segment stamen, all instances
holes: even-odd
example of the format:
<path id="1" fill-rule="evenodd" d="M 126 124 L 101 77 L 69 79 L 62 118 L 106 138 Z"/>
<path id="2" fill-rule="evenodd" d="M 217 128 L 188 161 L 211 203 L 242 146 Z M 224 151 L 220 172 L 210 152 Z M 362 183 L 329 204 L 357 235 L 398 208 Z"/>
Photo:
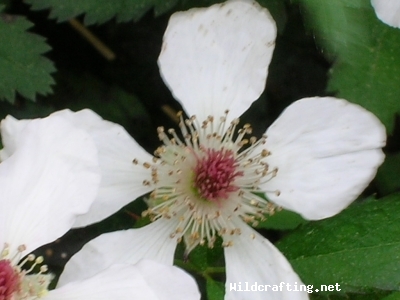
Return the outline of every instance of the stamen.
<path id="1" fill-rule="evenodd" d="M 33 254 L 29 254 L 21 262 L 20 259 L 23 253 L 27 249 L 25 245 L 19 245 L 10 258 L 10 246 L 6 244 L 1 252 L 0 267 L 0 299 L 9 300 L 17 299 L 22 300 L 31 300 L 40 298 L 48 293 L 48 287 L 53 277 L 51 274 L 44 274 L 48 269 L 46 265 L 40 266 L 39 273 L 35 274 L 34 271 L 44 260 L 42 256 L 37 257 Z M 33 262 L 27 270 L 22 268 L 29 262 Z"/>
<path id="2" fill-rule="evenodd" d="M 29 254 L 23 261 L 18 264 L 18 265 L 20 268 L 24 266 L 27 262 L 31 262 L 35 260 L 35 255 L 33 254 Z"/>
<path id="3" fill-rule="evenodd" d="M 44 260 L 42 256 L 38 256 L 40 257 L 37 257 L 34 263 L 32 264 L 31 268 L 24 272 L 26 272 L 26 274 L 27 274 L 32 272 L 35 267 L 39 264 L 43 263 Z"/>
<path id="4" fill-rule="evenodd" d="M 6 242 L 3 247 L 3 251 L 2 249 L 0 258 L 2 259 L 6 258 L 9 254 L 9 246 Z"/>
<path id="5" fill-rule="evenodd" d="M 241 234 L 241 229 L 233 223 L 239 218 L 253 226 L 257 226 L 259 222 L 265 220 L 265 216 L 274 214 L 278 208 L 274 205 L 258 195 L 260 191 L 259 185 L 264 185 L 278 175 L 278 168 L 268 165 L 271 153 L 264 145 L 267 138 L 264 134 L 259 140 L 255 136 L 248 137 L 252 132 L 251 124 L 246 124 L 236 132 L 236 128 L 239 124 L 239 119 L 234 119 L 227 128 L 228 110 L 223 117 L 217 118 L 210 116 L 205 120 L 199 120 L 194 116 L 184 120 L 182 112 L 177 113 L 181 135 L 173 129 L 169 129 L 166 133 L 162 126 L 157 129 L 159 138 L 164 144 L 155 151 L 157 158 L 150 163 L 146 162 L 142 164 L 149 172 L 149 178 L 144 181 L 143 185 L 153 185 L 155 188 L 146 201 L 150 208 L 141 215 L 149 216 L 151 220 L 176 218 L 180 221 L 170 236 L 179 242 L 183 239 L 186 245 L 186 254 L 198 245 L 206 245 L 211 248 L 215 245 L 216 235 L 233 236 Z M 233 246 L 233 242 L 228 240 L 223 246 L 227 247 Z M 262 192 L 280 194 L 278 190 L 266 191 Z M 134 160 L 134 164 L 138 164 L 138 160 Z M 247 149 L 241 150 L 245 145 Z"/>

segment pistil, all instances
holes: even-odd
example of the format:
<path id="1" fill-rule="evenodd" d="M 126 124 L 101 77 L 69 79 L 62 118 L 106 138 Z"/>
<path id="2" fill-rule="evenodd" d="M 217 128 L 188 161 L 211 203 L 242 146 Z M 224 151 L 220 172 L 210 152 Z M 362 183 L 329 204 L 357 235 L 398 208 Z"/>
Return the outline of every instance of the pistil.
<path id="1" fill-rule="evenodd" d="M 277 176 L 278 168 L 269 168 L 268 159 L 271 154 L 265 147 L 267 137 L 263 136 L 259 139 L 252 137 L 246 138 L 252 131 L 251 126 L 246 124 L 234 134 L 240 121 L 235 118 L 227 128 L 226 123 L 228 110 L 225 115 L 217 121 L 212 115 L 201 123 L 193 116 L 185 121 L 179 113 L 182 138 L 171 128 L 166 135 L 163 127 L 158 128 L 158 137 L 164 144 L 155 151 L 155 157 L 152 163 L 133 160 L 134 164 L 141 165 L 150 171 L 150 177 L 142 184 L 155 187 L 148 201 L 149 209 L 143 214 L 150 216 L 153 221 L 162 218 L 177 218 L 179 223 L 175 231 L 171 233 L 171 238 L 176 238 L 178 242 L 184 238 L 188 252 L 196 246 L 206 244 L 212 249 L 216 240 L 216 235 L 225 236 L 241 235 L 240 219 L 246 223 L 255 226 L 268 215 L 272 215 L 278 207 L 258 195 L 263 192 L 270 193 L 279 193 L 279 191 L 261 191 L 258 187 Z M 234 243 L 228 239 L 223 245 L 230 246 Z"/>

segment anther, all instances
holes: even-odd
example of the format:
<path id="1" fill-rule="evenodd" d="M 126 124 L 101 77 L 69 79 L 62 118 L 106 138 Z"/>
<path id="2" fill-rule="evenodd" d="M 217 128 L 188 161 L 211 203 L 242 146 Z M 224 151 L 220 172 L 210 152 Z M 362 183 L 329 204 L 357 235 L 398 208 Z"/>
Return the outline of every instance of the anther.
<path id="1" fill-rule="evenodd" d="M 40 268 L 40 274 L 44 273 L 48 271 L 48 269 L 47 265 L 42 265 Z"/>
<path id="2" fill-rule="evenodd" d="M 4 258 L 8 256 L 9 254 L 9 245 L 6 243 L 4 243 L 4 247 L 0 255 L 0 258 Z"/>
<path id="3" fill-rule="evenodd" d="M 19 245 L 17 249 L 18 249 L 18 252 L 22 252 L 26 250 L 26 246 L 24 245 Z"/>
<path id="4" fill-rule="evenodd" d="M 238 125 L 240 121 L 240 119 L 239 118 L 235 118 L 231 123 L 233 125 Z"/>
<path id="5" fill-rule="evenodd" d="M 261 151 L 261 156 L 264 157 L 268 156 L 270 153 L 268 150 L 264 149 Z"/>
<path id="6" fill-rule="evenodd" d="M 233 242 L 232 241 L 228 241 L 228 242 L 222 244 L 223 247 L 229 247 L 233 246 Z"/>

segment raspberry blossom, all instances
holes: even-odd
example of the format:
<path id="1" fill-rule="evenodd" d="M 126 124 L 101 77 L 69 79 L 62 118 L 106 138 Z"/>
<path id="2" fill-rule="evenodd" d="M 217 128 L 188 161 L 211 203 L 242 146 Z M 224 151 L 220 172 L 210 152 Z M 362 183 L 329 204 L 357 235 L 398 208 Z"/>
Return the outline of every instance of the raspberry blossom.
<path id="1" fill-rule="evenodd" d="M 177 100 L 181 102 L 189 118 L 180 115 L 180 132 L 158 128 L 158 135 L 162 143 L 152 156 L 142 149 L 121 126 L 105 121 L 88 109 L 78 112 L 62 111 L 54 114 L 89 132 L 97 145 L 101 169 L 103 173 L 100 191 L 93 210 L 76 221 L 75 226 L 83 226 L 110 214 L 141 195 L 149 193 L 147 213 L 154 222 L 142 228 L 104 234 L 88 243 L 79 253 L 72 257 L 60 279 L 61 284 L 75 279 L 84 280 L 115 263 L 135 263 L 144 257 L 172 265 L 177 242 L 184 241 L 187 254 L 195 247 L 202 245 L 212 248 L 218 235 L 223 239 L 226 269 L 226 299 L 308 299 L 307 293 L 286 291 L 239 293 L 229 290 L 229 283 L 242 282 L 260 282 L 273 285 L 282 282 L 293 284 L 302 282 L 286 259 L 271 243 L 252 228 L 280 207 L 300 213 L 306 219 L 317 220 L 333 216 L 348 206 L 365 188 L 373 178 L 384 157 L 381 149 L 385 144 L 386 136 L 384 127 L 374 115 L 357 105 L 331 97 L 302 99 L 291 104 L 260 138 L 251 136 L 251 125 L 239 126 L 239 117 L 263 92 L 276 37 L 275 23 L 267 10 L 250 0 L 232 0 L 206 8 L 193 9 L 172 15 L 165 33 L 159 64 L 162 76 Z M 85 263 L 89 263 L 96 268 L 85 268 Z M 269 201 L 260 197 L 263 192 Z M 102 256 L 92 256 L 99 252 Z"/>
<path id="2" fill-rule="evenodd" d="M 87 212 L 98 191 L 100 180 L 97 151 L 91 137 L 83 130 L 75 128 L 60 117 L 52 116 L 42 120 L 18 121 L 9 116 L 1 124 L 2 139 L 4 147 L 0 152 L 0 188 L 1 192 L 0 203 L 0 300 L 33 300 L 37 299 L 58 300 L 69 300 L 92 299 L 96 300 L 117 299 L 172 299 L 199 299 L 199 293 L 193 279 L 179 269 L 150 261 L 142 261 L 136 264 L 115 264 L 84 280 L 73 280 L 49 292 L 48 287 L 53 277 L 47 270 L 43 257 L 28 254 L 36 248 L 55 240 L 71 228 L 77 215 Z M 167 279 L 157 274 L 163 273 Z M 91 268 L 86 263 L 85 268 Z"/>
<path id="3" fill-rule="evenodd" d="M 66 232 L 72 226 L 74 214 L 82 214 L 87 212 L 96 194 L 98 188 L 100 177 L 97 160 L 96 149 L 92 142 L 87 141 L 89 137 L 84 131 L 75 129 L 59 117 L 54 117 L 43 120 L 34 120 L 18 124 L 18 138 L 14 139 L 9 133 L 15 129 L 8 121 L 13 119 L 9 117 L 1 123 L 2 138 L 4 147 L 0 152 L 0 188 L 2 192 L 0 203 L 0 299 L 13 300 L 37 299 L 48 295 L 48 286 L 53 276 L 47 273 L 47 267 L 43 263 L 43 257 L 36 257 L 29 253 L 39 246 L 51 242 Z"/>
<path id="4" fill-rule="evenodd" d="M 373 7 L 378 18 L 383 22 L 388 25 L 393 27 L 400 28 L 400 1 L 396 0 L 371 0 L 371 3 Z"/>

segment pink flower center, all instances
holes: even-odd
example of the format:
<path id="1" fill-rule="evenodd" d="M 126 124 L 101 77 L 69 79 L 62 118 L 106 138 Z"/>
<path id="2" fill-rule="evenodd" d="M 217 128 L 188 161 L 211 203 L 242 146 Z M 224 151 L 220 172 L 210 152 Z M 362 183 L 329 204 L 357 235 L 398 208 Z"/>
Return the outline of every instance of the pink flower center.
<path id="1" fill-rule="evenodd" d="M 242 171 L 237 171 L 237 165 L 235 160 L 233 151 L 229 150 L 221 150 L 207 149 L 204 157 L 198 159 L 194 172 L 195 173 L 194 186 L 202 198 L 214 202 L 218 202 L 222 199 L 227 199 L 230 193 L 238 190 L 240 188 L 234 184 L 235 178 L 244 174 Z"/>
<path id="2" fill-rule="evenodd" d="M 9 260 L 0 260 L 0 300 L 8 300 L 13 299 L 13 295 L 18 289 L 20 280 L 19 275 L 14 269 L 11 265 Z"/>

